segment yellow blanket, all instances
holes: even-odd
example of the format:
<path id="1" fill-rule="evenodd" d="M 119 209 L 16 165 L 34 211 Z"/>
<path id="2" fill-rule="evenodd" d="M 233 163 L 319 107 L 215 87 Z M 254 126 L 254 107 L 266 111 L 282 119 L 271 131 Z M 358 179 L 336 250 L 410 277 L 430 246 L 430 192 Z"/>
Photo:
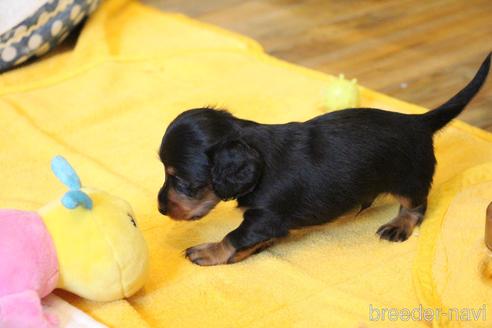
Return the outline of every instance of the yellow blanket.
<path id="1" fill-rule="evenodd" d="M 182 250 L 195 244 L 219 240 L 240 222 L 241 215 L 232 202 L 222 204 L 205 219 L 192 223 L 173 222 L 157 213 L 156 196 L 163 179 L 163 169 L 158 160 L 157 151 L 166 126 L 177 114 L 188 108 L 211 105 L 227 108 L 237 116 L 266 123 L 306 120 L 323 112 L 323 89 L 332 77 L 283 62 L 264 54 L 260 46 L 252 40 L 176 15 L 163 14 L 132 1 L 106 1 L 87 23 L 73 51 L 61 54 L 0 76 L 0 207 L 36 209 L 65 191 L 52 179 L 48 163 L 53 155 L 62 154 L 76 167 L 85 185 L 98 187 L 125 198 L 132 203 L 149 246 L 151 273 L 145 288 L 131 299 L 105 304 L 92 303 L 61 293 L 66 299 L 105 324 L 114 327 L 361 327 L 427 326 L 424 320 L 392 321 L 381 316 L 383 308 L 414 309 L 421 305 L 429 307 L 479 307 L 492 300 L 492 288 L 478 278 L 476 269 L 482 238 L 485 207 L 492 198 L 492 135 L 457 121 L 435 137 L 438 165 L 425 223 L 406 243 L 381 242 L 375 235 L 377 228 L 395 215 L 398 207 L 395 201 L 385 197 L 356 219 L 351 214 L 337 222 L 297 233 L 266 251 L 238 264 L 214 267 L 198 267 L 184 259 Z M 424 112 L 422 108 L 362 88 L 362 105 L 410 113 Z M 491 326 L 492 313 L 489 308 L 487 321 L 460 322 L 463 325 Z M 433 324 L 446 325 L 448 320 L 442 318 Z"/>

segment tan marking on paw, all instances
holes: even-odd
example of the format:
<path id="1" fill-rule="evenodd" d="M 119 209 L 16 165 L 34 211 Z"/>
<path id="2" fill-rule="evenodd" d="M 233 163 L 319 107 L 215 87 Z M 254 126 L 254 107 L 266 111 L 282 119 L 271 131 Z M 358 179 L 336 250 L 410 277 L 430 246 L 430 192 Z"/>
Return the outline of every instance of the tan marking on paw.
<path id="1" fill-rule="evenodd" d="M 215 243 L 209 243 L 203 244 L 186 249 L 186 257 L 193 263 L 204 266 L 209 266 L 223 264 L 232 264 L 243 260 L 251 255 L 259 252 L 272 245 L 274 240 L 270 240 L 256 244 L 249 248 L 238 251 L 234 248 L 227 238 L 224 238 L 221 242 Z"/>
<path id="2" fill-rule="evenodd" d="M 186 252 L 186 257 L 192 262 L 199 265 L 206 266 L 216 265 L 223 264 L 227 264 L 230 258 L 234 255 L 236 251 L 235 249 L 226 238 L 220 242 L 216 243 L 207 243 L 198 245 L 187 249 Z"/>

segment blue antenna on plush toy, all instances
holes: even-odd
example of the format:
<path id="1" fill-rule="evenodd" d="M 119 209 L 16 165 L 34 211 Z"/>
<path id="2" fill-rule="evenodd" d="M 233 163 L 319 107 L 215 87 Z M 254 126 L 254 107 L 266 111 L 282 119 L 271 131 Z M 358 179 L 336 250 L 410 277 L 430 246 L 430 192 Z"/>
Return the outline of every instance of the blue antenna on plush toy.
<path id="1" fill-rule="evenodd" d="M 73 209 L 80 205 L 87 209 L 92 209 L 93 203 L 89 196 L 81 190 L 81 183 L 79 177 L 75 171 L 65 158 L 58 155 L 53 158 L 51 164 L 51 168 L 56 177 L 64 184 L 70 189 L 62 198 L 61 201 L 64 206 L 69 209 Z"/>

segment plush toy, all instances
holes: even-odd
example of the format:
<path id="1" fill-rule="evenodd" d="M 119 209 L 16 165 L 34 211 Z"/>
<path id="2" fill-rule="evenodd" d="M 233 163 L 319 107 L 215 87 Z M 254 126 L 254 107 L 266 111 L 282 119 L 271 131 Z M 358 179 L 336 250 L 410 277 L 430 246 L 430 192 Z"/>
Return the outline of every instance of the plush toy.
<path id="1" fill-rule="evenodd" d="M 359 107 L 360 103 L 359 89 L 355 79 L 349 80 L 351 81 L 346 80 L 343 74 L 341 74 L 331 82 L 328 85 L 325 91 L 325 105 L 327 109 L 331 111 L 349 108 Z"/>
<path id="2" fill-rule="evenodd" d="M 146 278 L 148 263 L 148 253 L 145 241 L 137 226 L 132 210 L 128 203 L 105 192 L 94 189 L 82 188 L 78 176 L 69 164 L 62 157 L 56 156 L 51 163 L 55 175 L 71 189 L 60 199 L 53 201 L 36 212 L 16 210 L 0 210 L 0 327 L 34 327 L 39 328 L 56 326 L 57 319 L 43 314 L 40 299 L 46 296 L 57 287 L 94 301 L 110 301 L 131 296 L 142 287 Z"/>

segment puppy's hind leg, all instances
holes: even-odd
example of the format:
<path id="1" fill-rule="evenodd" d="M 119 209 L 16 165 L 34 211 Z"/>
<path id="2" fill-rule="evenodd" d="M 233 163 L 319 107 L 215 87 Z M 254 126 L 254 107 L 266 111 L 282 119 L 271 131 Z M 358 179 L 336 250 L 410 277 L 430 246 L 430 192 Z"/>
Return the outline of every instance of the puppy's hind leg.
<path id="1" fill-rule="evenodd" d="M 411 235 L 415 227 L 420 224 L 423 220 L 426 209 L 426 197 L 414 198 L 399 196 L 398 197 L 400 204 L 400 209 L 397 216 L 389 222 L 381 226 L 377 231 L 377 233 L 381 238 L 389 241 L 400 242 L 407 240 Z"/>

